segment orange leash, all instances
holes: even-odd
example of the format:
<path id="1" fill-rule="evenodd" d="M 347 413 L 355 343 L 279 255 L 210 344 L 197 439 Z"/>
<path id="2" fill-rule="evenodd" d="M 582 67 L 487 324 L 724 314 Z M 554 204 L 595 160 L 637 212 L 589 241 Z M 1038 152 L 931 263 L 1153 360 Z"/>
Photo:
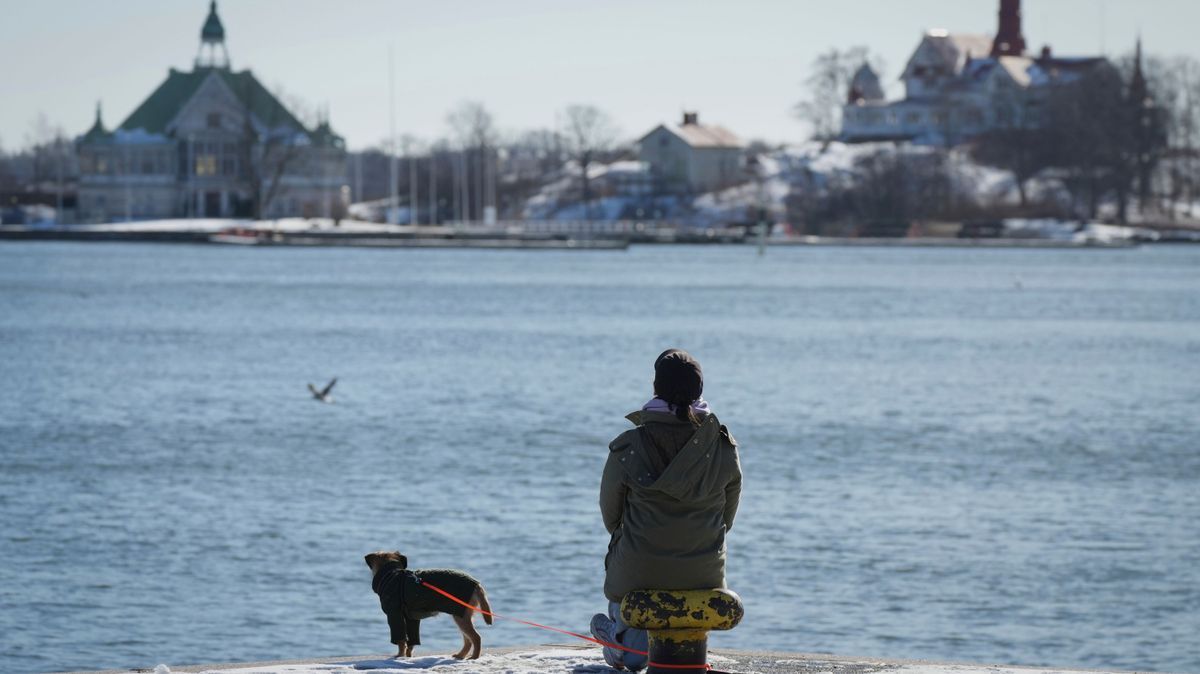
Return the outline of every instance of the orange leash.
<path id="1" fill-rule="evenodd" d="M 590 636 L 513 617 L 501 615 L 488 611 L 464 601 L 444 590 L 438 587 L 418 578 L 419 583 L 452 601 L 467 608 L 488 616 L 513 621 L 534 627 L 567 635 L 604 646 L 647 657 L 648 665 L 658 668 L 667 669 L 688 669 L 693 670 L 702 668 L 708 670 L 712 669 L 711 665 L 688 665 L 668 664 L 649 662 L 649 652 L 629 648 L 619 644 L 607 642 Z"/>

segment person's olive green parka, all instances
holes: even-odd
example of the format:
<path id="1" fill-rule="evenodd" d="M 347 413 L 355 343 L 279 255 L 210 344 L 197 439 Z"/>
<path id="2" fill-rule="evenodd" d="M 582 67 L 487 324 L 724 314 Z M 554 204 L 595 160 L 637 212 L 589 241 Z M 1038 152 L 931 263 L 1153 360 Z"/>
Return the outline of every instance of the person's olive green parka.
<path id="1" fill-rule="evenodd" d="M 627 592 L 636 589 L 697 589 L 725 587 L 726 532 L 731 529 L 739 503 L 742 475 L 735 441 L 712 413 L 703 416 L 698 427 L 665 412 L 637 411 L 627 416 L 637 427 L 619 435 L 611 444 L 601 483 L 600 506 L 604 523 L 612 538 L 606 558 L 605 596 L 618 603 Z"/>

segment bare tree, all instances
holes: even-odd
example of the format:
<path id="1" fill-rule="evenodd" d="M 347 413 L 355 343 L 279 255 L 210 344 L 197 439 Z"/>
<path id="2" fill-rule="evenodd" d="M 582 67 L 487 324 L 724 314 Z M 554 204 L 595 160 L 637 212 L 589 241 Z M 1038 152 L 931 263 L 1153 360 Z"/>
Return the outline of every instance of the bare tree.
<path id="1" fill-rule="evenodd" d="M 460 160 L 460 175 L 464 215 L 468 219 L 481 219 L 486 205 L 494 205 L 492 183 L 495 147 L 497 142 L 497 133 L 492 115 L 480 101 L 464 101 L 448 113 L 446 120 L 464 153 Z M 474 173 L 474 200 L 475 210 L 471 208 L 471 178 Z"/>
<path id="2" fill-rule="evenodd" d="M 860 223 L 860 234 L 869 231 L 876 235 L 903 235 L 912 221 L 934 217 L 943 212 L 952 202 L 952 187 L 945 152 L 907 153 L 880 151 L 856 160 L 855 168 L 861 177 L 850 202 L 855 205 L 856 218 Z"/>
<path id="3" fill-rule="evenodd" d="M 550 129 L 534 129 L 521 134 L 512 145 L 518 155 L 527 157 L 532 159 L 539 173 L 543 175 L 549 175 L 561 169 L 567 152 L 562 134 Z"/>
<path id="4" fill-rule="evenodd" d="M 1189 216 L 1194 213 L 1194 203 L 1200 195 L 1200 63 L 1192 56 L 1180 56 L 1167 61 L 1153 58 L 1147 60 L 1147 76 L 1155 101 L 1164 110 L 1167 144 L 1162 170 L 1164 186 L 1162 192 L 1167 205 L 1169 217 L 1175 218 L 1179 202 L 1187 203 Z"/>
<path id="5" fill-rule="evenodd" d="M 1188 214 L 1193 216 L 1196 203 L 1200 198 L 1200 65 L 1195 58 L 1185 57 L 1177 60 L 1174 67 L 1182 92 L 1176 114 L 1173 118 L 1174 134 L 1177 160 L 1176 165 L 1177 174 L 1182 178 L 1181 192 L 1188 205 Z"/>
<path id="6" fill-rule="evenodd" d="M 950 171 L 948 153 L 940 148 L 910 148 L 881 149 L 858 157 L 854 163 L 852 176 L 820 178 L 807 170 L 794 181 L 785 200 L 788 218 L 794 224 L 802 224 L 805 233 L 813 235 L 900 237 L 907 235 L 912 225 L 935 219 L 958 219 L 970 213 L 954 206 L 962 201 L 954 196 L 964 188 L 955 184 Z"/>
<path id="7" fill-rule="evenodd" d="M 1125 84 L 1116 68 L 1101 66 L 1082 76 L 1077 82 L 1056 87 L 1047 98 L 1042 140 L 1050 154 L 1048 162 L 1064 171 L 1063 184 L 1071 195 L 1076 214 L 1096 219 L 1101 202 L 1110 194 L 1117 199 L 1117 221 L 1126 222 L 1129 199 L 1138 170 L 1139 139 L 1137 111 L 1126 99 Z"/>
<path id="8" fill-rule="evenodd" d="M 7 190 L 15 187 L 15 178 L 12 165 L 12 157 L 4 151 L 2 141 L 0 141 L 0 190 Z M 0 203 L 0 210 L 4 205 Z"/>
<path id="9" fill-rule="evenodd" d="M 585 206 L 586 218 L 591 219 L 591 196 L 589 168 L 597 153 L 609 150 L 617 140 L 618 130 L 608 114 L 593 105 L 577 105 L 569 105 L 564 111 L 565 125 L 565 141 L 569 152 L 579 165 L 582 184 L 582 199 Z"/>
<path id="10" fill-rule="evenodd" d="M 498 205 L 503 215 L 518 217 L 524 203 L 547 183 L 556 180 L 562 173 L 566 156 L 566 149 L 562 135 L 550 129 L 535 129 L 519 133 L 511 140 L 506 142 L 501 152 L 502 159 L 498 169 Z"/>
<path id="11" fill-rule="evenodd" d="M 59 179 L 66 149 L 68 143 L 64 129 L 59 125 L 51 122 L 45 113 L 39 111 L 26 135 L 26 144 L 32 160 L 32 182 L 42 185 Z"/>
<path id="12" fill-rule="evenodd" d="M 833 141 L 840 131 L 842 106 L 846 102 L 849 86 L 855 72 L 864 64 L 869 64 L 882 78 L 883 64 L 881 59 L 871 56 L 867 47 L 857 46 L 844 50 L 832 48 L 817 57 L 811 65 L 809 75 L 804 82 L 809 96 L 794 106 L 793 113 L 812 127 L 812 138 L 825 142 Z"/>
<path id="13" fill-rule="evenodd" d="M 970 149 L 972 157 L 978 162 L 996 167 L 1010 172 L 1018 191 L 1020 205 L 1023 209 L 1028 207 L 1027 182 L 1047 166 L 1049 157 L 1045 151 L 1041 132 L 1033 121 L 1028 102 L 1023 94 L 1009 91 L 1008 95 L 998 97 L 996 111 L 998 122 L 993 129 L 976 138 Z"/>
<path id="14" fill-rule="evenodd" d="M 256 219 L 263 219 L 276 198 L 283 192 L 283 178 L 301 157 L 303 145 L 298 137 L 306 131 L 302 128 L 297 128 L 281 106 L 269 104 L 267 92 L 249 77 L 241 81 L 241 97 L 244 108 L 241 139 L 238 145 L 241 170 L 251 199 L 251 216 Z M 265 119 L 256 119 L 254 110 L 268 111 Z M 287 98 L 287 94 L 280 90 L 276 95 Z"/>

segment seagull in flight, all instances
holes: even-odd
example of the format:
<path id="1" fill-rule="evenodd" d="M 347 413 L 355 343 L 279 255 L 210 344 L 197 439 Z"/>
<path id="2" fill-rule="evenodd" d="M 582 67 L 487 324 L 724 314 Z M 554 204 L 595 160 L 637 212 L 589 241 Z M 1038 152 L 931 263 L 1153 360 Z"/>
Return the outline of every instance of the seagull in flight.
<path id="1" fill-rule="evenodd" d="M 329 394 L 338 380 L 335 376 L 322 390 L 318 390 L 312 383 L 308 383 L 308 388 L 314 399 L 326 403 L 333 403 L 333 397 Z"/>

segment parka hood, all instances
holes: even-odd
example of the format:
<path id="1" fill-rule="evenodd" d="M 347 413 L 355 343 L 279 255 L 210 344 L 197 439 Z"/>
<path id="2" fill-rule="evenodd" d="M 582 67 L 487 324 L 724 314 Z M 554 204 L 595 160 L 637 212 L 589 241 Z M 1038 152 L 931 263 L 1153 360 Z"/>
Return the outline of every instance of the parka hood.
<path id="1" fill-rule="evenodd" d="M 636 411 L 626 417 L 640 427 L 623 433 L 609 446 L 612 451 L 619 452 L 622 465 L 630 479 L 632 489 L 661 492 L 684 503 L 706 501 L 715 492 L 724 488 L 720 467 L 722 459 L 722 437 L 728 437 L 714 414 L 708 413 L 660 475 L 655 476 L 649 453 L 655 449 L 647 444 L 653 442 L 650 431 L 644 427 L 648 423 L 656 423 L 691 426 L 690 421 L 681 421 L 671 413 Z"/>

